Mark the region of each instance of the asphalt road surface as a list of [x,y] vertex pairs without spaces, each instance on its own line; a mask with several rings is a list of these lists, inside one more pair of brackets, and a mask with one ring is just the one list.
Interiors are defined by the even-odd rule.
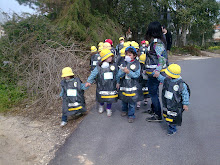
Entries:
[[128,123],[127,118],[120,116],[121,105],[120,102],[113,105],[113,117],[107,117],[105,113],[99,115],[95,108],[86,116],[84,120],[61,148],[56,152],[56,156],[49,164],[54,165],[139,165],[220,165],[220,126],[219,121],[220,115],[220,58],[212,58],[208,59],[183,61],[178,62],[182,68],[182,77],[190,86],[191,92],[189,112],[184,112],[182,126],[178,128],[178,133],[172,136],[167,136],[166,131],[166,122],[158,123],[148,122],[144,120],[150,115],[142,112],[149,107],[142,106],[140,110],[136,111],[136,118],[134,123]]

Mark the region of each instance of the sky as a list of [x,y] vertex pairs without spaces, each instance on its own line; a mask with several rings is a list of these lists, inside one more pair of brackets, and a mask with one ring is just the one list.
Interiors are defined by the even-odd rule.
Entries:
[[2,13],[2,12],[9,13],[9,15],[10,15],[15,12],[16,13],[19,15],[23,13],[22,12],[30,13],[31,14],[35,13],[36,12],[32,9],[28,7],[30,6],[19,5],[19,3],[15,0],[0,0],[0,23],[4,23],[6,19],[4,17]]
[[34,10],[28,7],[29,6],[19,5],[19,3],[15,0],[0,0],[0,7],[1,11],[8,13],[10,13],[14,12],[20,14],[23,12],[32,13],[34,13]]

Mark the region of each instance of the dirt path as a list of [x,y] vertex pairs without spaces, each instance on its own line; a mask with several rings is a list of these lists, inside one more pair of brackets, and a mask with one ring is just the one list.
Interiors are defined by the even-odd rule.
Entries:
[[[55,151],[64,143],[66,139],[74,130],[77,126],[83,119],[83,117],[76,119],[72,119],[64,129],[59,128],[61,112],[60,114],[53,114],[50,119],[45,120],[37,119],[33,120],[27,117],[17,116],[12,116],[10,115],[4,116],[0,114],[0,165],[41,165],[47,164],[54,156]],[[183,56],[178,56],[172,55],[169,59],[170,62],[174,62],[180,60],[189,60],[205,58],[216,57],[220,57],[220,55],[206,52],[202,52],[205,56],[194,57],[189,55]],[[94,94],[94,87],[87,98],[87,104],[90,108],[94,103],[95,96]],[[56,122],[50,122],[54,120]]]

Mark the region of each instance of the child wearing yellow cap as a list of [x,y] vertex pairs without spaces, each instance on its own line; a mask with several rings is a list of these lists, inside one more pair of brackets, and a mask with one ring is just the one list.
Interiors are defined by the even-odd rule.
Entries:
[[[139,78],[139,81],[142,86],[142,90],[144,97],[144,105],[145,107],[148,103],[148,98],[150,97],[149,94],[147,82],[148,82],[148,76],[147,76],[145,68],[146,54],[141,54],[139,58],[139,60],[141,68],[141,74]],[[139,109],[141,105],[141,101],[138,101],[137,104],[137,110]]]
[[66,67],[62,69],[62,73],[61,77],[64,78],[61,82],[61,90],[60,97],[62,97],[62,121],[60,125],[62,127],[66,125],[67,123],[67,117],[72,115],[79,114],[86,112],[85,101],[84,94],[84,90],[89,89],[85,87],[85,84],[82,84],[80,79],[76,77],[74,77],[74,73],[73,73],[71,68],[70,67]]
[[116,53],[117,57],[120,57],[120,52],[121,50],[124,46],[124,37],[120,37],[119,39],[119,43],[116,47]]
[[160,74],[159,76],[155,74],[154,73],[154,77],[157,77],[160,82],[163,82],[162,96],[163,108],[164,108],[163,112],[163,116],[167,122],[168,124],[168,135],[172,135],[176,133],[177,131],[177,127],[175,126],[181,126],[182,120],[182,112],[184,111],[188,111],[190,92],[189,86],[185,83],[180,75],[181,71],[181,67],[177,64],[172,64],[167,67],[165,71],[165,72],[167,76],[165,77]]
[[90,71],[92,71],[96,66],[98,62],[101,58],[98,52],[96,47],[95,46],[91,46],[91,51],[90,66]]
[[108,49],[103,49],[100,53],[101,61],[95,68],[91,73],[87,80],[86,87],[91,85],[94,81],[96,78],[96,86],[97,84],[96,93],[96,100],[98,101],[99,105],[98,111],[100,114],[104,112],[104,103],[107,103],[106,108],[107,106],[106,112],[107,110],[107,116],[112,116],[112,112],[111,107],[112,103],[116,102],[118,97],[118,94],[116,88],[116,78],[117,68],[114,63],[113,58],[114,54]]

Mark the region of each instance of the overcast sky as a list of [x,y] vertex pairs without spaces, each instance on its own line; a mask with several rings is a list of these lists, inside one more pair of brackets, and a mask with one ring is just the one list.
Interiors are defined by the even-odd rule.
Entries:
[[15,0],[0,0],[0,7],[1,11],[8,13],[12,13],[14,12],[18,14],[21,14],[22,12],[33,13],[34,13],[34,10],[28,7],[29,6],[19,5],[19,3]]

